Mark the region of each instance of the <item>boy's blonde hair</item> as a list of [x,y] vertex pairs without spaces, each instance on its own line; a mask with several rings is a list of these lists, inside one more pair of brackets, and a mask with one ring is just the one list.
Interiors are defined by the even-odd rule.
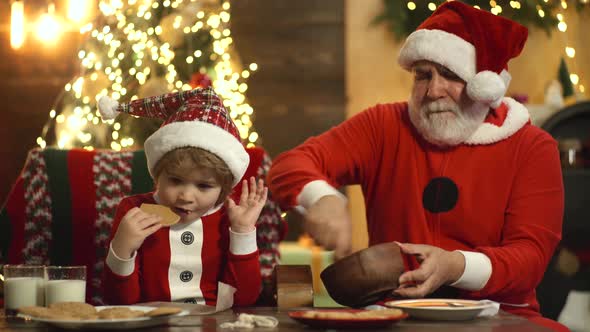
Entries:
[[224,161],[214,154],[201,148],[191,147],[182,147],[167,152],[156,164],[154,168],[154,178],[156,182],[163,171],[174,173],[182,173],[189,169],[204,169],[212,172],[215,179],[221,186],[221,191],[218,199],[216,205],[223,203],[227,197],[231,192],[233,181],[233,176],[231,171]]

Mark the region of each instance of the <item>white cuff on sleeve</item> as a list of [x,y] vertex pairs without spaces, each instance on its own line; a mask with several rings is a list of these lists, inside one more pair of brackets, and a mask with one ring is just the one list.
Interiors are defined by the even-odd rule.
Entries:
[[316,180],[310,182],[305,185],[300,193],[297,197],[297,203],[303,207],[304,209],[308,209],[321,198],[325,196],[331,195],[335,195],[341,198],[345,201],[347,201],[346,197],[335,188],[330,185],[324,180]]
[[465,251],[457,250],[465,257],[465,268],[463,273],[459,279],[450,286],[471,291],[478,291],[485,287],[492,273],[492,265],[490,259],[485,254],[477,252]]
[[236,255],[244,255],[249,254],[254,252],[258,249],[256,239],[256,229],[250,232],[246,233],[238,233],[231,230],[230,227],[230,252]]
[[109,251],[106,260],[107,265],[112,271],[118,275],[123,276],[128,276],[132,274],[134,270],[135,264],[135,259],[137,255],[137,251],[134,252],[132,256],[128,259],[123,259],[117,256],[112,247],[112,242],[109,246]]

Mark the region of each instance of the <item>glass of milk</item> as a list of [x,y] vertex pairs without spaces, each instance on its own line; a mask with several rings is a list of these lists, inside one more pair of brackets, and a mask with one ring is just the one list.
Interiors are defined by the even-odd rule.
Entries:
[[46,273],[45,292],[45,302],[48,307],[51,303],[63,302],[85,302],[86,292],[86,266],[48,266],[44,268]]
[[26,306],[44,306],[44,266],[34,265],[3,265],[4,285],[4,299],[5,315],[12,316],[17,314],[17,309]]

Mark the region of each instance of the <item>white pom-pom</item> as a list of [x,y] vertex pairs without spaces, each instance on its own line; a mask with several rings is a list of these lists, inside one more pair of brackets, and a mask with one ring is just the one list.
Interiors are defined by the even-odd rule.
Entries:
[[471,99],[488,104],[492,107],[495,108],[501,104],[502,98],[506,94],[507,86],[501,76],[494,72],[490,71],[483,71],[476,74],[472,79],[468,80],[466,88],[467,90],[467,94]]
[[115,100],[107,96],[104,96],[99,99],[98,104],[99,114],[100,112],[102,119],[107,120],[114,119],[120,112],[116,111],[119,105],[119,103]]

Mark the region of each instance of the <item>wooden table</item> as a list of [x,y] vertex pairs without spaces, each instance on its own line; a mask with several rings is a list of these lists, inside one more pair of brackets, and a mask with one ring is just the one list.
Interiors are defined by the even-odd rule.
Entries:
[[[312,329],[291,319],[287,314],[291,310],[283,310],[273,307],[255,307],[251,308],[241,308],[226,311],[206,316],[188,316],[175,318],[171,326],[161,326],[140,330],[142,331],[175,332],[204,331],[202,332],[223,331],[228,332],[233,331],[262,332],[287,331],[322,331],[321,329]],[[449,332],[513,332],[550,331],[545,328],[534,324],[523,318],[500,311],[499,315],[489,318],[479,318],[474,320],[457,322],[423,321],[407,319],[382,329],[371,329],[366,331],[426,332],[426,331]],[[231,322],[237,320],[237,314],[242,312],[253,314],[275,316],[279,321],[278,328],[232,329],[222,329],[218,326],[224,322]],[[23,332],[56,331],[56,329],[44,324],[23,320],[19,318],[7,318],[1,315],[0,320],[0,332]],[[339,330],[331,329],[326,331],[362,331],[357,329],[353,330]]]

